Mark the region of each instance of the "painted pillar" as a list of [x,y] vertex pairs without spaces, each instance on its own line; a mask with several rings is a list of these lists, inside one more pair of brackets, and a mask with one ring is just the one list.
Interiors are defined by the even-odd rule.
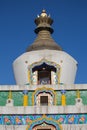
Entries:
[[24,90],[23,93],[24,94],[23,99],[23,106],[28,106],[28,91],[26,90]]
[[77,98],[80,98],[80,92],[81,91],[77,90]]
[[10,89],[8,96],[8,99],[12,99],[12,93]]
[[65,96],[66,91],[64,90],[62,90],[61,93],[62,94],[61,98],[61,102],[62,106],[65,106],[66,104],[66,94]]
[[30,68],[28,71],[28,80],[29,84],[31,84],[30,75]]

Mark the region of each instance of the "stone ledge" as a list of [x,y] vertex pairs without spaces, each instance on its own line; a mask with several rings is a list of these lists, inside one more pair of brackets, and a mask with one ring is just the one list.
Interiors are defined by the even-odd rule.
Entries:
[[33,91],[37,89],[38,88],[45,87],[49,88],[53,88],[55,90],[78,90],[76,89],[83,90],[87,90],[87,84],[60,84],[56,85],[22,85],[24,86],[20,85],[0,85],[0,91],[10,91],[8,90],[17,91],[21,91],[26,89],[27,90]]
[[20,107],[16,107],[10,106],[12,107],[8,106],[4,107],[0,107],[0,114],[67,114],[72,113],[70,114],[77,113],[87,113],[87,105],[79,107],[70,105],[68,106],[29,106],[25,107],[21,106]]
[[[63,129],[64,130],[87,130],[87,124],[61,124],[61,125]],[[0,130],[26,130],[26,129],[28,125],[0,125]]]

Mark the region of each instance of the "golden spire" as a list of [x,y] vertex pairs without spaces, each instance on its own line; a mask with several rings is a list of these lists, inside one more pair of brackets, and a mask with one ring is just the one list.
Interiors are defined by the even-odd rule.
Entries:
[[47,49],[52,50],[58,50],[62,51],[62,49],[54,40],[51,36],[51,35],[53,32],[54,31],[52,27],[51,26],[53,22],[53,19],[49,16],[51,15],[47,15],[46,10],[43,9],[40,15],[37,15],[36,20],[35,18],[35,23],[37,27],[36,26],[35,32],[37,35],[37,36],[33,44],[27,48],[27,53],[28,51],[39,50]]

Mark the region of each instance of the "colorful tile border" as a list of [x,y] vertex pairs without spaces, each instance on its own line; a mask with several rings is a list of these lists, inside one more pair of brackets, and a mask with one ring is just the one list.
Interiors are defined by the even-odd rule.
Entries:
[[33,121],[29,124],[28,125],[27,129],[25,130],[32,130],[34,126],[37,126],[43,123],[52,124],[54,126],[56,126],[54,127],[58,130],[62,130],[62,126],[59,122],[54,119],[50,117],[48,117],[45,115],[41,116],[43,117],[37,119]]
[[[43,115],[0,115],[0,125],[27,125],[31,124],[31,122],[37,121],[43,117]],[[65,114],[67,115],[63,114],[60,115],[58,114],[54,115],[46,115],[46,118],[49,119],[51,120],[49,121],[54,121],[52,120],[56,121],[61,124],[87,124],[87,114]]]

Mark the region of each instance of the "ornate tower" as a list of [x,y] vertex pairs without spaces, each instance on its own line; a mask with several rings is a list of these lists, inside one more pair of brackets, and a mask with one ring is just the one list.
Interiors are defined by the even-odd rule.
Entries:
[[51,33],[53,33],[53,29],[52,29],[51,25],[53,22],[52,18],[48,15],[47,15],[45,10],[43,10],[41,14],[35,19],[35,22],[37,26],[35,30],[35,32],[37,35],[37,36],[33,44],[27,48],[27,49],[26,53],[23,54],[14,61],[13,66],[16,82],[17,84],[22,85],[28,84],[30,85],[49,84],[57,84],[61,83],[70,84],[74,83],[77,67],[77,63],[75,59],[70,56],[70,55],[63,51],[62,52],[62,48],[55,42],[51,36]]
[[53,22],[52,18],[48,15],[47,14],[45,10],[43,10],[41,14],[35,19],[35,22],[37,26],[34,32],[38,35],[37,36],[33,44],[32,44],[27,48],[26,52],[17,58],[13,63],[14,77],[15,75],[16,83],[18,85],[10,85],[0,86],[0,130],[87,130],[87,84],[74,84],[77,67],[77,61],[71,56],[62,50],[62,48],[55,42],[51,36],[53,32],[53,30],[51,26]]

